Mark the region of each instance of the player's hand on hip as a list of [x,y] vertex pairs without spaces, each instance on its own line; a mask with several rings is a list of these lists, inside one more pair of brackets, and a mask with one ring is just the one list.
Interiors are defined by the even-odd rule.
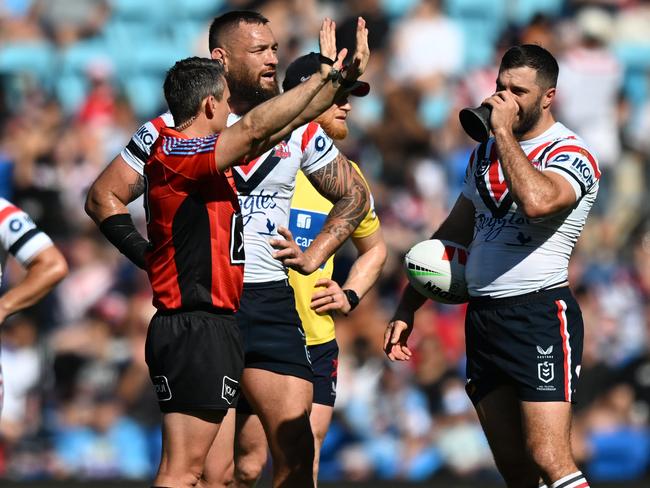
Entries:
[[346,296],[343,292],[338,283],[333,280],[325,278],[320,278],[315,285],[318,290],[312,296],[310,308],[319,314],[335,312],[346,314],[350,311],[351,307]]
[[345,74],[345,79],[352,81],[360,77],[366,71],[370,56],[370,51],[368,43],[368,31],[365,20],[361,17],[358,17],[356,33],[356,47],[350,65],[346,67]]
[[388,324],[384,333],[384,351],[389,359],[392,361],[406,361],[410,360],[412,353],[406,344],[412,330],[412,326],[401,320],[393,320]]
[[279,226],[278,233],[285,239],[272,238],[269,242],[272,247],[277,250],[273,254],[274,258],[282,262],[284,266],[291,268],[302,274],[311,274],[316,268],[309,258],[301,249],[294,240],[291,231],[285,227]]
[[483,104],[491,106],[492,108],[490,120],[491,127],[493,132],[499,129],[512,130],[520,110],[519,106],[514,97],[509,91],[498,91],[493,95],[484,100]]
[[333,65],[325,63],[321,63],[321,75],[324,80],[328,78],[332,69],[341,70],[342,68],[344,58],[346,57],[348,52],[346,48],[342,49],[337,56],[336,45],[336,24],[332,19],[326,18],[323,21],[319,35],[320,55],[333,61]]

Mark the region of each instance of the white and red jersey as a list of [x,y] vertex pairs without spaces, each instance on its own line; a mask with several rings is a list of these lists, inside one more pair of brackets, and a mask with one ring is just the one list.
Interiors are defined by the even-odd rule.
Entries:
[[[22,266],[27,266],[33,258],[46,248],[53,245],[51,239],[44,233],[38,229],[28,214],[5,199],[0,197],[0,279],[8,253],[12,254]],[[4,399],[4,387],[2,371],[0,367],[0,411],[2,410]]]
[[3,198],[0,198],[0,264],[3,268],[8,254],[12,254],[18,261],[21,265],[25,266],[29,264],[34,257],[44,249],[53,244],[50,238],[44,233],[38,229],[30,217],[22,210]]
[[552,171],[564,177],[575,191],[576,203],[569,209],[543,219],[531,220],[524,215],[510,195],[498,158],[494,138],[478,146],[472,154],[466,173],[463,195],[472,201],[475,208],[474,235],[466,268],[466,278],[470,296],[508,297],[532,292],[564,283],[568,277],[568,262],[576,242],[585,224],[588,213],[596,198],[600,174],[597,160],[579,137],[560,123],[556,123],[537,138],[520,142],[522,149],[536,169],[543,171]]
[[[331,140],[318,124],[312,122],[295,130],[272,149],[244,165],[232,167],[232,173],[236,186],[244,224],[244,243],[246,259],[244,271],[244,283],[276,281],[287,278],[287,271],[281,262],[272,257],[274,250],[269,243],[270,238],[280,237],[277,231],[278,227],[283,226],[288,228],[290,203],[294,193],[297,173],[300,169],[308,175],[330,163],[338,156],[339,152]],[[144,163],[149,156],[151,148],[161,128],[174,125],[173,117],[167,113],[141,126],[121,153],[125,161],[138,173],[143,174]],[[240,118],[232,113],[228,120],[228,125],[232,125]]]

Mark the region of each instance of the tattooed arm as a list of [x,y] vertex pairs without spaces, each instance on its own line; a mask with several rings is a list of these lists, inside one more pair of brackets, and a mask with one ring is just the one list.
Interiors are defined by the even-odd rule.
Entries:
[[123,160],[122,156],[118,154],[97,178],[88,191],[85,206],[85,211],[98,225],[107,218],[113,215],[129,213],[126,205],[144,193],[144,178]]
[[369,191],[363,179],[343,155],[339,154],[333,161],[322,168],[308,175],[308,179],[321,195],[331,201],[334,205],[329,213],[322,229],[303,254],[293,241],[290,231],[285,228],[280,228],[279,232],[286,240],[274,239],[270,242],[278,251],[274,254],[275,258],[281,260],[284,265],[292,268],[303,274],[310,274],[329,258],[351,234],[363,219],[367,213],[370,207]]
[[127,164],[119,154],[105,169],[95,181],[88,192],[85,207],[86,212],[95,222],[101,231],[114,246],[140,268],[145,268],[145,252],[148,246],[148,242],[136,229],[126,205],[134,200],[144,192],[144,178]]

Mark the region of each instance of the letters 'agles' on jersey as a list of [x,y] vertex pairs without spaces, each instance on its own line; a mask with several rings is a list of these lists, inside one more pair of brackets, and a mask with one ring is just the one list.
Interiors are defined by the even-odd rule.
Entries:
[[243,283],[243,271],[244,255],[242,222],[236,195],[229,172],[219,172],[216,167],[214,157],[218,135],[191,139],[172,129],[162,128],[159,137],[152,147],[152,153],[144,168],[145,182],[145,207],[147,215],[147,229],[151,247],[146,255],[147,269],[154,293],[154,304],[157,308],[169,310],[180,309],[188,310],[213,308],[234,311],[238,309]]

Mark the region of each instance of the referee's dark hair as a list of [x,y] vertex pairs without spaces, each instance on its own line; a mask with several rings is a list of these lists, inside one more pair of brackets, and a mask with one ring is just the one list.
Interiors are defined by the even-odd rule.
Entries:
[[552,88],[556,88],[559,69],[557,61],[549,51],[538,45],[529,44],[512,47],[503,55],[499,69],[499,73],[510,69],[524,67],[529,67],[533,69],[537,72],[536,80],[538,85],[544,89]]
[[219,101],[222,99],[225,87],[224,70],[222,65],[219,61],[200,57],[190,57],[177,62],[167,73],[164,83],[164,95],[177,127],[195,116],[198,112],[204,99],[211,95]]
[[211,24],[209,31],[209,49],[211,53],[216,47],[223,47],[224,40],[228,32],[239,25],[241,23],[258,24],[265,25],[270,21],[260,13],[252,11],[231,11],[215,18]]

